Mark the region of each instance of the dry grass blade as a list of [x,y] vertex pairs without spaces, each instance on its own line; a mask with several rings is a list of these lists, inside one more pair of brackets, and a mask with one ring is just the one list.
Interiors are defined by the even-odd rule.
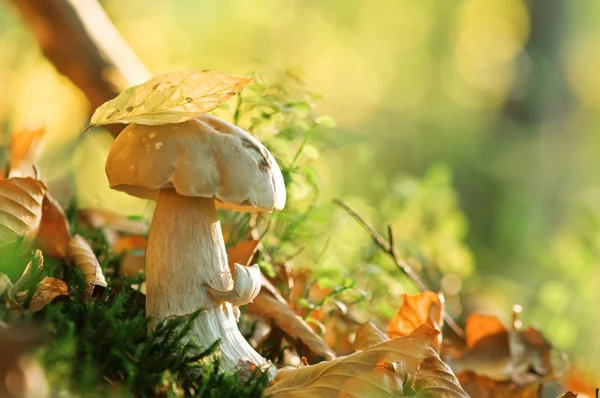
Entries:
[[327,360],[333,359],[337,356],[327,345],[321,337],[317,335],[305,321],[291,310],[288,304],[281,296],[277,297],[267,291],[263,288],[253,301],[247,305],[248,311],[261,317],[273,323],[287,335],[298,343],[303,345],[317,356]]
[[5,180],[0,180],[0,247],[11,245],[23,239],[23,249],[26,249],[35,237],[39,228],[42,216],[42,203],[46,192],[46,188],[44,184],[36,179],[15,177]]
[[98,261],[90,245],[84,238],[79,235],[75,235],[69,242],[67,250],[67,261],[82,271],[84,275],[85,282],[88,287],[86,290],[86,298],[90,298],[94,291],[95,286],[99,286],[105,288],[107,284]]
[[[369,397],[373,398],[402,396],[404,382],[411,377],[415,376],[419,365],[425,356],[431,340],[439,333],[426,326],[422,326],[409,336],[403,337],[385,342],[348,356],[302,368],[284,368],[278,372],[274,385],[265,390],[265,394],[274,398],[285,397],[309,397],[316,398],[336,396],[345,397]],[[391,363],[401,363],[404,373],[394,372],[388,369]]]
[[[444,312],[443,307],[444,300],[442,295],[431,291],[426,291],[416,295],[402,294],[403,303],[397,313],[390,321],[388,325],[387,333],[390,338],[394,338],[408,335],[418,327],[423,324],[425,324],[440,331],[442,330]],[[431,346],[439,352],[441,344],[441,333]]]
[[8,293],[13,286],[12,282],[11,282],[9,277],[6,274],[0,273],[0,297],[1,297],[6,293]]
[[214,109],[234,95],[254,79],[248,78],[241,78],[225,75],[215,71],[201,71],[187,70],[184,71],[157,76],[140,85],[129,88],[114,99],[106,102],[95,111],[91,119],[90,126],[118,123],[133,123],[153,125],[184,122]]
[[67,246],[71,236],[69,224],[65,214],[60,204],[48,193],[47,191],[42,204],[42,215],[39,232],[37,239],[37,243],[46,256],[63,258],[66,256]]
[[449,366],[444,363],[433,348],[430,348],[427,355],[421,364],[418,371],[415,383],[416,390],[420,393],[429,394],[433,397],[440,398],[469,398],[469,396],[462,388],[458,380]]
[[41,251],[37,250],[35,254],[34,259],[28,263],[24,271],[19,279],[8,291],[8,297],[12,302],[16,303],[16,299],[17,293],[21,291],[27,284],[34,274],[41,271],[43,267],[43,256]]

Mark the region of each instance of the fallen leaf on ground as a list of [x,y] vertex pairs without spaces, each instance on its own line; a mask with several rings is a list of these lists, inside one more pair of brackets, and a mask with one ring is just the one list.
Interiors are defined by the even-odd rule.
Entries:
[[387,336],[372,323],[368,322],[363,324],[356,330],[355,339],[353,343],[353,347],[356,351],[361,350],[367,349],[373,346],[389,340]]
[[112,100],[106,102],[95,111],[91,119],[90,126],[94,126],[117,123],[133,123],[153,125],[184,122],[214,109],[234,95],[255,79],[234,77],[222,74],[216,71],[201,71],[187,70],[181,72],[159,75],[140,85],[129,88]]
[[[68,297],[68,287],[66,283],[59,279],[50,277],[46,277],[39,282],[32,297],[28,307],[31,311],[36,312],[41,310],[52,301],[59,297]],[[26,292],[23,296],[24,300],[26,297]]]
[[415,389],[422,394],[431,394],[432,397],[439,398],[469,398],[469,395],[464,391],[455,375],[448,365],[443,362],[437,353],[433,348],[429,348],[427,355],[421,364],[418,371],[415,383]]
[[40,224],[42,216],[42,203],[46,192],[46,188],[44,184],[38,180],[27,177],[25,178],[15,177],[4,180],[0,180],[0,247],[11,245],[23,239],[21,250],[26,250],[37,234]]
[[472,372],[457,373],[457,377],[462,387],[470,396],[480,398],[539,398],[541,389],[541,384],[532,384],[524,386],[520,386],[512,381],[500,381],[492,380],[483,376],[479,376]]
[[474,313],[469,316],[466,325],[466,340],[467,346],[465,351],[446,359],[456,373],[471,371],[481,376],[500,381],[511,380],[521,385],[540,382],[556,374],[549,359],[552,348],[539,331],[533,328],[507,330],[495,316],[485,315]]
[[69,242],[67,249],[67,261],[74,266],[83,272],[87,287],[85,297],[90,298],[94,292],[95,287],[99,287],[106,288],[107,284],[98,261],[90,245],[84,238],[79,235],[75,235]]
[[[265,395],[276,398],[283,397],[308,397],[315,398],[336,396],[341,397],[369,397],[373,398],[402,396],[404,382],[411,377],[415,376],[418,368],[426,354],[431,341],[439,332],[427,326],[422,326],[410,335],[385,342],[347,356],[309,366],[298,368],[284,368],[279,370],[275,379],[275,384],[265,390]],[[389,365],[396,362],[402,364],[403,374],[389,370]]]
[[259,242],[258,240],[249,240],[247,241],[238,242],[237,244],[227,251],[228,257],[228,261],[230,268],[236,263],[246,266],[249,266],[251,261],[254,256],[256,252]]
[[[398,311],[390,321],[387,329],[387,333],[390,338],[394,338],[408,335],[422,324],[426,324],[435,329],[441,331],[443,324],[443,303],[444,305],[443,295],[430,291],[426,291],[416,295],[402,294],[403,303]],[[442,338],[441,333],[431,346],[439,352]]]
[[71,236],[69,224],[65,214],[60,204],[48,193],[47,191],[42,204],[42,216],[39,231],[37,238],[37,243],[45,255],[52,257],[64,258],[66,255],[67,246]]
[[262,276],[262,289],[253,301],[247,305],[248,311],[259,316],[264,319],[269,321],[280,329],[295,342],[300,348],[305,347],[313,356],[328,360],[332,359],[336,357],[335,353],[331,350],[321,337],[317,335],[309,325],[289,307],[288,303],[277,293],[275,288]]
[[[430,347],[426,356],[420,366],[415,379],[415,388],[419,393],[430,394],[434,397],[439,398],[468,398],[450,367],[442,361],[435,350]],[[369,347],[391,340],[372,323],[364,323],[356,330],[356,337],[353,345],[356,350],[368,349]]]

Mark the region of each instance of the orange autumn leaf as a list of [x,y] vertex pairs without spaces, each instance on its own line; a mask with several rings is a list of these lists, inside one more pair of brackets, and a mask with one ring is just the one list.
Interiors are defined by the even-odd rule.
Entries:
[[538,330],[531,328],[526,329],[514,328],[508,331],[497,318],[493,316],[474,313],[467,319],[466,330],[467,347],[461,352],[452,354],[453,358],[449,359],[455,372],[471,372],[495,381],[511,381],[521,385],[538,384],[549,378],[558,376],[550,361],[550,354],[553,348]]
[[114,243],[113,248],[114,254],[118,255],[124,252],[135,250],[141,250],[145,251],[147,247],[147,243],[148,239],[146,235],[127,235],[121,237]]
[[466,340],[467,346],[471,348],[478,344],[486,344],[486,340],[489,340],[491,336],[505,335],[506,331],[506,328],[500,320],[495,316],[477,313],[472,313],[468,319],[465,328]]
[[249,266],[252,259],[257,249],[259,241],[257,240],[240,241],[237,244],[227,251],[228,257],[228,261],[230,268],[236,263],[246,266]]
[[46,256],[64,258],[66,255],[67,246],[71,236],[69,224],[65,214],[60,204],[48,193],[47,191],[42,204],[42,215],[39,232],[37,238],[37,243]]
[[39,150],[41,146],[40,144],[45,133],[45,127],[37,127],[33,128],[24,128],[12,134],[10,149],[10,154],[11,174],[25,177],[29,176],[31,177],[35,176],[34,166],[33,166],[37,159]]
[[[443,323],[443,295],[428,291],[416,295],[402,294],[403,303],[395,316],[390,321],[388,325],[387,333],[390,338],[394,338],[408,335],[422,324],[426,324],[435,329],[441,331]],[[438,352],[441,344],[441,334],[431,345]]]
[[480,398],[539,398],[541,389],[541,384],[533,384],[521,386],[512,381],[498,381],[492,380],[483,376],[479,376],[472,372],[465,372],[463,373],[458,373],[457,376],[461,386],[470,396]]

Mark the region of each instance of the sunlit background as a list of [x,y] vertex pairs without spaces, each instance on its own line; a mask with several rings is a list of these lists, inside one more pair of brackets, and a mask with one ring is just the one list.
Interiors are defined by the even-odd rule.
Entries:
[[[127,41],[153,74],[189,68],[216,69],[232,75],[266,74],[289,69],[324,98],[317,111],[331,116],[338,125],[319,140],[319,153],[308,150],[299,162],[311,162],[319,169],[321,211],[329,214],[331,238],[318,263],[307,260],[303,266],[364,276],[363,280],[378,279],[377,287],[400,277],[392,264],[371,247],[368,235],[329,201],[335,197],[344,199],[383,232],[387,224],[393,225],[400,252],[413,266],[435,269],[427,275],[446,294],[449,313],[458,318],[480,308],[508,318],[513,304],[523,305],[525,324],[537,324],[554,344],[570,353],[576,368],[599,376],[600,362],[600,156],[600,3],[596,0],[463,0],[383,0],[293,1],[261,0],[177,1],[109,0],[101,2]],[[82,205],[118,209],[133,215],[148,213],[148,204],[109,190],[102,166],[112,138],[99,130],[80,137],[91,112],[83,95],[44,59],[34,39],[10,4],[0,1],[0,144],[6,143],[11,132],[29,123],[46,126],[47,139],[40,166],[44,178],[59,181],[67,176],[75,182],[76,197]],[[387,317],[395,312],[400,291],[413,288],[405,282],[381,293],[375,311]]]

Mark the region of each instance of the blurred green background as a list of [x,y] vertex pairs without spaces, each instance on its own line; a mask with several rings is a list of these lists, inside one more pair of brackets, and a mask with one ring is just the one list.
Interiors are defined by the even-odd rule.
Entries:
[[[319,202],[325,234],[312,237],[318,257],[307,254],[296,261],[326,273],[351,274],[380,297],[375,311],[387,317],[395,311],[399,292],[412,287],[403,281],[394,266],[373,248],[367,233],[329,201],[335,197],[345,200],[382,231],[392,223],[401,254],[425,274],[432,284],[446,293],[449,313],[459,318],[478,308],[508,317],[513,303],[524,306],[524,323],[538,325],[553,343],[569,352],[577,368],[600,374],[600,133],[600,3],[596,0],[462,0],[377,0],[300,1],[296,0],[178,1],[108,0],[101,2],[122,34],[153,74],[187,68],[212,69],[235,75],[291,70],[324,98],[316,112],[331,115],[338,127],[320,135],[312,152],[308,148],[300,162],[310,163],[319,171]],[[74,178],[78,200],[84,205],[117,208],[131,214],[148,213],[148,204],[108,190],[102,166],[112,137],[98,131],[79,137],[91,112],[82,94],[44,60],[34,39],[21,22],[17,11],[5,2],[0,2],[0,144],[5,144],[12,131],[32,122],[46,126],[48,137],[40,165],[44,178],[58,181],[66,175]]]

